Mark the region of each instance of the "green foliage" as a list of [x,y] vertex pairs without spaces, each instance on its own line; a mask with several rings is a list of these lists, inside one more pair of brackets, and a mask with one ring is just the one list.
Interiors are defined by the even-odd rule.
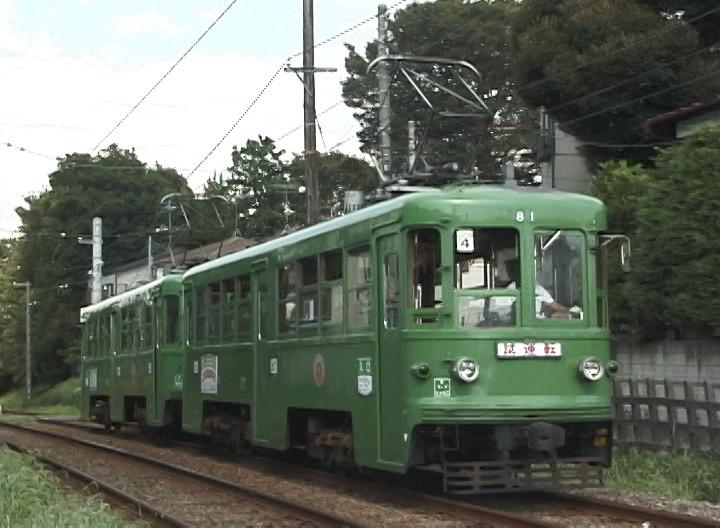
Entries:
[[96,498],[67,493],[60,485],[59,479],[50,472],[44,469],[29,456],[17,453],[5,447],[0,447],[0,474],[4,475],[0,481],[0,517],[4,526],[35,528],[53,528],[61,526],[96,528],[100,527],[117,528],[132,526],[148,526],[143,522],[133,523],[112,514],[107,504]]
[[[524,99],[533,106],[543,106],[559,121],[561,128],[584,141],[614,144],[634,144],[646,142],[641,127],[643,121],[658,114],[713,97],[720,91],[720,75],[713,74],[720,69],[720,58],[709,50],[697,27],[686,23],[684,18],[670,17],[662,9],[667,2],[632,0],[525,0],[516,10],[513,26],[513,40],[517,82]],[[653,154],[652,149],[595,149],[594,156],[602,159],[614,157],[645,159]]]
[[0,405],[3,409],[12,410],[20,409],[31,412],[39,412],[56,415],[68,415],[75,416],[79,415],[80,380],[76,376],[54,385],[33,387],[31,400],[28,404],[26,397],[26,392],[24,387],[12,390],[0,396]]
[[[499,162],[506,161],[515,150],[535,146],[537,135],[527,125],[537,122],[535,113],[529,111],[516,95],[512,79],[509,31],[510,12],[517,3],[509,0],[465,2],[461,0],[442,0],[414,5],[397,11],[394,19],[389,21],[390,35],[388,45],[391,54],[438,57],[468,61],[479,70],[483,78],[475,84],[475,88],[495,114],[495,127],[491,136],[484,131],[487,118],[444,118],[429,113],[427,107],[398,70],[393,68],[390,94],[392,111],[390,131],[393,147],[393,172],[402,173],[406,168],[408,138],[407,125],[410,120],[417,122],[417,135],[424,140],[423,158],[429,165],[437,167],[449,162],[470,163],[475,156],[474,166],[487,178],[495,176]],[[379,54],[377,41],[367,45],[363,55],[350,45],[345,63],[348,77],[343,83],[343,96],[347,105],[358,110],[354,115],[363,128],[358,135],[365,153],[376,151],[379,143],[378,109],[379,103],[377,72],[366,73],[367,65]],[[446,96],[436,101],[436,108],[468,112]],[[463,88],[451,83],[459,93]],[[431,97],[439,94],[430,90]]]
[[[379,180],[375,169],[362,159],[337,152],[319,153],[319,180],[321,213],[322,217],[333,217],[343,213],[344,201],[344,193],[348,190],[359,190],[369,194],[378,187]],[[304,156],[296,155],[287,167],[291,180],[301,186],[304,179]],[[299,195],[293,203],[293,208],[301,218],[305,218],[307,207],[305,195]]]
[[[632,165],[624,161],[613,161],[602,164],[599,171],[593,175],[592,186],[592,194],[602,200],[608,206],[608,228],[610,232],[626,234],[630,238],[634,248],[637,230],[637,213],[645,204],[645,200],[648,189],[652,182],[652,176],[646,168],[637,164]],[[608,273],[610,320],[611,329],[617,331],[633,321],[632,308],[627,274],[622,270],[618,245],[612,245],[609,250]]]
[[172,192],[189,192],[186,182],[176,171],[158,166],[149,169],[131,152],[112,145],[95,156],[84,154],[70,154],[59,160],[57,170],[49,175],[49,188],[26,198],[27,207],[17,209],[22,222],[23,238],[15,243],[7,263],[3,266],[0,287],[0,301],[7,303],[0,332],[0,390],[21,385],[25,377],[25,300],[23,291],[12,288],[12,281],[32,282],[31,312],[32,329],[33,383],[43,383],[67,378],[77,363],[78,354],[78,309],[84,305],[91,263],[91,250],[89,246],[78,244],[78,237],[90,237],[93,217],[98,216],[103,219],[103,260],[104,270],[145,256],[147,236],[165,219],[159,203],[163,195]]
[[[240,219],[238,226],[242,236],[252,239],[261,239],[278,234],[285,226],[285,189],[290,182],[287,172],[287,163],[281,158],[285,151],[277,150],[274,142],[271,138],[259,136],[257,140],[247,140],[246,145],[238,150],[234,147],[232,155],[232,166],[228,169],[232,175],[228,178],[219,177],[205,183],[205,193],[223,196],[236,205],[237,214]],[[298,223],[297,217],[293,215],[291,222]]]
[[717,177],[717,169],[720,165],[720,123],[715,122],[699,128],[681,143],[664,151],[658,156],[650,185],[637,215],[638,226],[634,256],[634,269],[631,275],[631,296],[638,322],[648,336],[655,336],[670,328],[678,338],[689,338],[707,334],[720,324],[720,297],[717,293],[717,271],[720,267],[720,239],[715,232],[718,215],[717,205],[720,201],[720,181]]
[[677,454],[666,452],[647,452],[634,449],[615,449],[613,455],[613,464],[608,474],[607,487],[612,489],[659,494],[665,496],[690,500],[720,502],[720,459],[710,456],[687,454]]
[[[291,230],[305,225],[307,205],[304,190],[304,157],[296,154],[290,162],[283,161],[284,151],[276,149],[274,141],[266,137],[258,137],[258,140],[248,140],[245,146],[239,150],[235,148],[232,153],[233,165],[230,169],[231,177],[214,177],[205,183],[205,193],[226,197],[231,205],[225,210],[232,211],[236,210],[239,217],[238,226],[239,234],[247,238],[262,239],[276,236],[284,231]],[[319,177],[321,217],[326,218],[342,213],[344,191],[350,189],[370,192],[376,188],[378,180],[374,169],[363,160],[337,152],[319,154]],[[234,225],[234,217],[226,216],[224,220],[225,225]]]

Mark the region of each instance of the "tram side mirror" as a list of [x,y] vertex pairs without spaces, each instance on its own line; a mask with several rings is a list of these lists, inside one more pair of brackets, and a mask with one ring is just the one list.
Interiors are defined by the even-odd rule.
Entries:
[[624,273],[629,273],[631,270],[631,255],[630,240],[626,238],[621,243],[620,249],[621,263],[621,267]]
[[619,241],[620,245],[620,251],[621,269],[626,273],[631,272],[631,265],[630,261],[631,255],[631,245],[630,240],[626,235],[618,234],[600,234],[600,245],[604,247],[607,246],[615,241]]

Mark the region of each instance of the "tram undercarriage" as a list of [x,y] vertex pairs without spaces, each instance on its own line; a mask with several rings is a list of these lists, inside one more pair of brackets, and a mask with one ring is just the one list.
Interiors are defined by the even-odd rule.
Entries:
[[610,462],[610,423],[576,423],[554,424],[539,421],[526,424],[418,426],[415,430],[411,462],[412,467],[442,473],[444,491],[456,494],[474,494],[555,486],[600,486]]

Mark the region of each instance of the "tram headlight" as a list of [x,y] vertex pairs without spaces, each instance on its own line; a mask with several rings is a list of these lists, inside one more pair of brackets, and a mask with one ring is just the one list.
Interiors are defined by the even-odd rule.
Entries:
[[458,359],[453,363],[452,374],[456,379],[465,383],[470,383],[478,379],[480,366],[477,361],[466,357],[463,357]]
[[603,377],[605,373],[605,369],[602,363],[598,358],[593,357],[589,357],[580,361],[578,369],[581,376],[590,381],[596,381]]

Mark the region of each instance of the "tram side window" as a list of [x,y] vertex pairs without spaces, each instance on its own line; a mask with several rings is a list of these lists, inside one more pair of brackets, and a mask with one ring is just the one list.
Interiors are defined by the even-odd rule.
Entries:
[[347,274],[348,274],[347,285],[348,324],[352,327],[368,327],[370,322],[371,300],[371,294],[370,290],[371,276],[370,251],[368,246],[364,246],[347,252]]
[[245,275],[237,278],[237,289],[236,296],[238,297],[237,304],[237,333],[239,339],[249,338],[251,334],[251,305],[250,301],[251,289],[250,275]]
[[96,334],[96,328],[97,320],[94,318],[88,320],[85,324],[87,341],[87,354],[90,356],[98,356],[98,350]]
[[120,309],[121,329],[120,327],[121,340],[120,347],[121,351],[126,351],[130,349],[130,335],[131,337],[130,328],[130,316],[128,307],[124,307]]
[[300,309],[298,325],[299,323],[299,329],[303,334],[314,333],[317,331],[317,325],[319,314],[318,271],[318,257],[314,255],[299,260],[300,275],[299,279],[299,305]]
[[179,298],[175,295],[170,295],[165,298],[165,344],[170,345],[179,344],[180,340],[179,323]]
[[[440,267],[441,259],[441,239],[440,234],[436,229],[425,228],[410,231],[408,235],[408,244],[410,291],[409,299],[411,308],[438,308],[442,306],[442,295]],[[432,322],[430,318],[417,321],[420,322]]]
[[320,317],[323,325],[337,325],[342,323],[343,319],[343,269],[342,250],[336,250],[321,254],[320,258],[321,270],[320,299]]
[[222,323],[222,343],[229,343],[236,340],[236,326],[237,286],[235,277],[221,281]]
[[279,271],[279,315],[278,319],[279,323],[279,333],[284,334],[293,333],[297,331],[296,289],[297,285],[297,265],[294,263],[283,266]]
[[207,339],[209,343],[220,343],[222,334],[222,290],[221,283],[219,281],[211,283],[207,286],[209,303],[207,307]]
[[390,253],[384,256],[383,271],[384,322],[385,328],[397,328],[399,320],[399,298],[400,294],[399,287],[399,261],[397,253]]
[[606,247],[598,244],[594,255],[596,268],[597,308],[597,326],[602,327],[607,327],[609,323],[608,318],[608,312],[607,308],[608,304],[607,290],[608,286],[607,275],[607,254]]
[[203,286],[199,286],[195,291],[195,343],[201,344],[206,342],[207,330],[207,312],[209,300],[207,287]]
[[143,318],[142,321],[141,344],[142,342],[141,348],[146,349],[152,347],[154,342],[153,329],[153,305],[148,301],[142,305]]

